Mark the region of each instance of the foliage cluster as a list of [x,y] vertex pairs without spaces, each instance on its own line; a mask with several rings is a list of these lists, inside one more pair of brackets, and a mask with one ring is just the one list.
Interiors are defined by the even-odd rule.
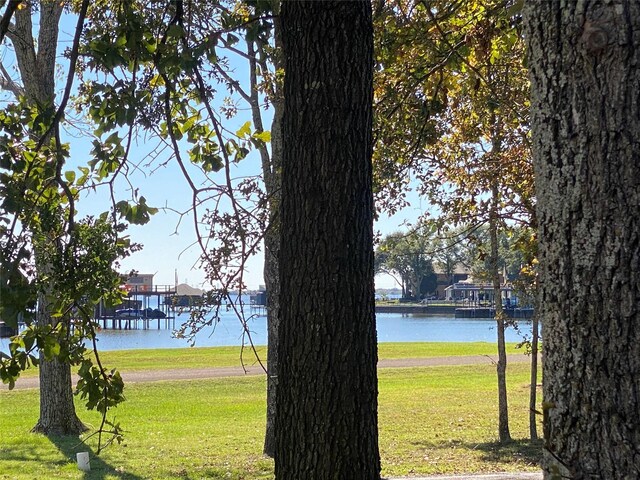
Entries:
[[375,118],[376,147],[374,157],[380,207],[391,214],[406,205],[406,189],[414,188],[431,203],[431,207],[413,228],[420,231],[422,223],[436,226],[440,237],[452,246],[467,238],[473,242],[479,260],[484,260],[492,249],[483,241],[480,229],[496,217],[496,226],[529,261],[525,266],[535,257],[534,244],[530,240],[536,224],[533,179],[529,146],[529,89],[519,3],[508,0],[487,0],[464,2],[428,2],[399,0],[379,3],[376,14],[377,67],[376,71]]
[[[76,390],[88,399],[87,405],[104,411],[122,400],[120,376],[102,366],[96,350],[97,368],[87,356],[86,341],[95,343],[94,306],[101,301],[109,305],[122,301],[117,260],[139,248],[122,235],[125,223],[145,224],[155,211],[132,185],[132,200],[117,200],[112,191],[117,179],[124,179],[137,164],[130,157],[133,142],[141,132],[168,146],[192,190],[192,210],[180,214],[192,216],[203,255],[203,265],[216,289],[210,292],[204,310],[194,310],[194,320],[181,334],[193,335],[204,322],[210,322],[209,308],[217,308],[232,290],[245,288],[242,280],[244,261],[259,248],[266,225],[265,198],[256,178],[234,178],[233,168],[256,146],[264,147],[271,135],[261,129],[253,132],[249,121],[233,132],[222,122],[234,116],[238,109],[232,94],[241,90],[240,83],[229,74],[229,53],[242,56],[237,30],[242,30],[248,44],[269,44],[268,2],[233,3],[221,2],[159,2],[153,5],[142,2],[35,2],[29,5],[13,2],[7,8],[1,33],[11,41],[22,79],[15,80],[2,68],[2,85],[15,96],[1,116],[0,185],[3,199],[0,220],[2,251],[2,318],[14,325],[19,319],[28,321],[28,328],[15,339],[1,369],[3,381],[13,384],[22,368],[38,362],[35,352],[80,366],[81,380]],[[54,79],[48,75],[32,77],[24,59],[38,59],[31,67],[34,72],[46,62],[53,76],[60,16],[65,12],[78,19],[72,47],[64,53],[69,62],[65,89],[58,104],[54,104]],[[63,128],[73,128],[72,113],[81,114],[94,130],[92,156],[77,172],[64,169],[70,150],[61,133]],[[77,220],[76,203],[83,191],[103,185],[111,189],[111,210],[96,219]],[[259,86],[265,106],[269,102],[269,81]],[[219,84],[230,93],[215,105]],[[259,64],[264,79],[273,78],[264,61]],[[204,187],[197,186],[203,177],[209,179]],[[220,182],[209,175],[218,171]],[[36,29],[31,18],[41,19]],[[26,312],[34,312],[33,324]],[[194,179],[194,171],[203,175]]]

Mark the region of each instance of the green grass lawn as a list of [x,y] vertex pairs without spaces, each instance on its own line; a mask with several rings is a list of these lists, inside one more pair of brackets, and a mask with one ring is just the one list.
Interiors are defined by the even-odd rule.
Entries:
[[[38,416],[37,390],[0,391],[0,479],[98,479],[102,480],[175,479],[256,479],[273,477],[273,462],[261,455],[265,412],[265,377],[238,377],[206,380],[130,384],[126,388],[127,401],[116,410],[116,419],[126,430],[125,444],[111,446],[98,457],[91,453],[91,473],[80,472],[74,464],[75,452],[95,449],[95,439],[90,439],[87,446],[80,445],[77,438],[50,438],[29,433]],[[435,473],[535,470],[542,446],[523,440],[528,434],[528,364],[511,364],[508,371],[511,432],[516,441],[503,447],[496,444],[497,428],[495,368],[490,365],[393,369],[380,369],[379,425],[383,475],[413,475]],[[423,348],[432,353],[425,345],[405,344],[407,355],[402,354],[400,345],[390,346],[387,355],[413,357]],[[122,356],[153,355],[148,351],[112,353],[104,362],[115,363]],[[79,403],[78,410],[82,420],[94,427],[100,422],[97,414],[85,412]],[[149,360],[156,368],[169,368],[175,357],[165,351],[164,362],[154,357]],[[494,348],[491,344],[476,344],[463,354],[487,347]],[[218,352],[220,361],[227,355],[238,360],[235,352]],[[457,351],[459,347],[443,347],[442,351]],[[195,360],[183,360],[188,366]]]
[[[195,347],[191,348],[123,350],[119,351],[106,351],[99,353],[102,363],[109,368],[116,368],[122,371],[156,370],[174,368],[228,367],[241,365],[241,361],[248,365],[252,365],[257,363],[256,355],[248,348],[243,350],[239,347]],[[378,347],[378,354],[381,359],[414,358],[468,355],[496,355],[496,343],[480,342],[460,342],[456,343],[438,342],[416,342],[414,343],[380,343]],[[257,346],[256,351],[261,361],[266,363],[267,348],[263,346]],[[516,349],[516,343],[507,344],[507,353],[523,353],[523,350]],[[31,368],[21,374],[27,377],[37,375],[37,369]]]

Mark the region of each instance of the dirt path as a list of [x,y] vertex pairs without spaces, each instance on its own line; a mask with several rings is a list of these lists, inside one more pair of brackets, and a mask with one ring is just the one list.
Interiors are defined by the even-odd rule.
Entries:
[[[125,371],[121,372],[123,378],[126,383],[148,382],[182,380],[206,379],[250,375],[265,375],[264,370],[259,366],[238,367],[195,368],[135,371]],[[378,368],[401,368],[439,366],[490,364],[495,363],[495,358],[488,356],[476,355],[472,356],[459,356],[401,359],[381,359],[378,363]],[[16,383],[15,389],[37,388],[39,384],[38,377],[20,378]],[[523,354],[510,354],[508,358],[508,363],[515,363],[530,362],[530,357]],[[8,390],[8,385],[0,383],[0,391]]]

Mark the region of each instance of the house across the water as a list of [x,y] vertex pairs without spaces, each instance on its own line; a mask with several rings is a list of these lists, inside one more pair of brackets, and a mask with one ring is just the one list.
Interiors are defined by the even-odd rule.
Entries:
[[[486,282],[478,283],[474,282],[472,278],[452,284],[445,288],[445,300],[472,306],[493,306],[496,295],[492,284]],[[517,305],[517,298],[510,284],[503,284],[500,289],[500,295],[501,303],[508,307]]]

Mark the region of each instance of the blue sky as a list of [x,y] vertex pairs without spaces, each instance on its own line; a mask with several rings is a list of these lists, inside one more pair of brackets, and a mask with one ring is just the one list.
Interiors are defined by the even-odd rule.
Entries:
[[[194,243],[196,239],[192,217],[182,218],[177,212],[187,211],[191,204],[191,192],[179,169],[174,161],[161,165],[166,156],[161,156],[150,166],[146,155],[158,145],[151,140],[140,136],[136,141],[130,158],[140,164],[130,175],[131,182],[138,194],[145,197],[148,205],[162,209],[145,226],[130,226],[128,233],[132,240],[143,245],[143,250],[124,260],[121,266],[123,271],[134,269],[142,273],[155,273],[154,281],[156,285],[173,284],[177,271],[178,282],[200,287],[208,287],[203,269],[198,268],[200,249]],[[374,228],[383,235],[398,230],[404,221],[413,221],[424,212],[426,205],[414,192],[407,196],[412,205],[390,218],[382,213]],[[89,160],[92,137],[73,129],[68,131],[66,139],[71,144],[71,159],[68,170],[85,163]],[[81,214],[96,214],[108,209],[110,203],[106,189],[82,195],[78,205]],[[263,284],[262,271],[263,256],[261,252],[249,261],[245,273],[245,282],[251,290]],[[65,14],[61,23],[59,53],[71,43],[75,19]],[[257,156],[252,154],[237,167],[237,176],[253,174],[259,171]],[[10,49],[3,47],[0,58],[7,70],[15,73],[15,66]],[[130,198],[132,194],[130,185],[125,182],[118,182],[116,192],[117,200]],[[250,112],[241,110],[236,118],[232,119],[228,128],[233,131],[250,118]],[[391,288],[397,286],[390,276],[381,276],[375,280],[377,288]],[[247,78],[245,65],[237,61],[234,65],[238,79]],[[66,60],[60,56],[61,73],[65,71]],[[4,102],[9,99],[6,92],[1,94],[0,101]],[[61,91],[65,73],[59,77]],[[268,112],[264,117],[270,121]]]
[[[122,269],[126,271],[134,269],[142,273],[155,273],[154,281],[156,285],[173,284],[176,272],[180,283],[186,283],[199,287],[207,287],[204,271],[197,266],[200,252],[199,246],[195,245],[196,237],[192,217],[181,218],[177,211],[186,211],[190,206],[191,192],[174,161],[165,166],[157,168],[153,173],[149,173],[149,169],[142,169],[131,175],[135,187],[139,189],[139,194],[146,198],[148,204],[161,209],[156,215],[152,216],[150,222],[143,226],[130,226],[127,232],[133,241],[143,244],[144,248],[122,262]],[[424,212],[425,203],[413,193],[408,196],[413,204],[392,217],[381,214],[374,228],[383,235],[396,231],[404,221],[413,221]],[[261,252],[249,261],[245,274],[245,283],[254,290],[264,283],[262,275],[263,256]],[[78,206],[83,213],[97,213],[106,209],[109,203],[105,190],[100,194],[93,194],[80,199]],[[376,288],[392,288],[397,286],[391,277],[384,275],[376,279]],[[250,155],[237,173],[241,175],[256,169],[256,159]],[[129,187],[121,184],[117,194],[123,198],[130,195]],[[72,149],[74,153],[86,147],[85,142],[74,142]]]

